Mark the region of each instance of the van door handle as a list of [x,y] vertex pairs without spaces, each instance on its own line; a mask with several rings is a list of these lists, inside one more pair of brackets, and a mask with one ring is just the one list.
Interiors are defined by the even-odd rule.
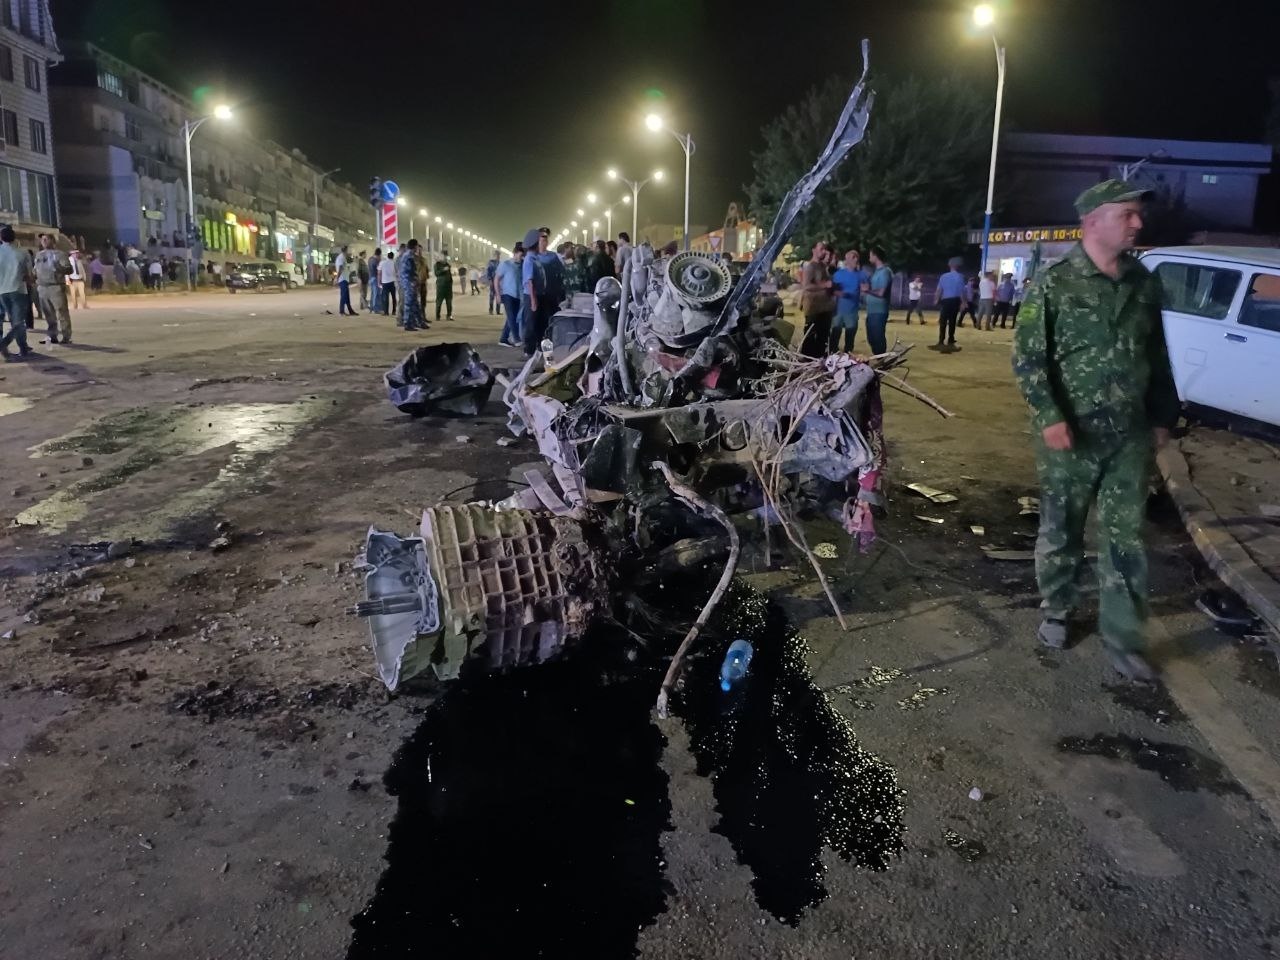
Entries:
[[1225,339],[1235,342],[1247,342],[1247,337],[1233,333],[1227,333],[1223,335]]

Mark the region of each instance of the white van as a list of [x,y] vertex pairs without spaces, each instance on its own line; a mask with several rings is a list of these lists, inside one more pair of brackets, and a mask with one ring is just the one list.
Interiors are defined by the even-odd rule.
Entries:
[[1234,247],[1186,246],[1151,249],[1141,256],[1141,262],[1161,279],[1163,287],[1163,323],[1174,377],[1180,400],[1280,426],[1280,249]]
[[306,283],[306,276],[304,268],[299,263],[291,263],[287,261],[280,261],[278,265],[281,271],[289,280],[290,288],[296,289]]

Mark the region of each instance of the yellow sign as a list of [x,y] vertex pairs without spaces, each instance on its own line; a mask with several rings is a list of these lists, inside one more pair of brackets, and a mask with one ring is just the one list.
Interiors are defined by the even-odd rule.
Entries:
[[[1081,239],[1081,229],[1079,225],[1071,226],[1053,226],[1001,229],[992,229],[988,235],[988,242],[992,244],[1009,243],[1058,242],[1073,242]],[[983,239],[981,230],[969,231],[969,243],[980,244]]]
[[237,218],[235,214],[231,212],[226,212],[224,215],[224,222],[228,224],[233,224],[233,225],[237,223]]

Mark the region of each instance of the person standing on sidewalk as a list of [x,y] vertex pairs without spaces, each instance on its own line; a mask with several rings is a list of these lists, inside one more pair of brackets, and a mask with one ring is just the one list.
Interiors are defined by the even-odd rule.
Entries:
[[1040,529],[1036,549],[1036,575],[1042,598],[1039,640],[1057,650],[1068,645],[1069,621],[1079,601],[1078,576],[1084,561],[1084,532],[1090,508],[1096,504],[1098,519],[1099,632],[1114,668],[1129,680],[1152,682],[1156,675],[1143,656],[1147,610],[1147,561],[1141,534],[1152,449],[1164,445],[1180,411],[1163,332],[1160,281],[1130,254],[1142,225],[1141,204],[1151,193],[1124,181],[1108,180],[1087,189],[1074,202],[1082,224],[1082,239],[1060,260],[1035,278],[1021,310],[1023,323],[1014,334],[1013,370],[1030,410],[1040,488]]
[[53,239],[49,234],[41,234],[39,238],[40,249],[35,258],[35,272],[38,296],[42,313],[47,325],[47,344],[70,343],[72,331],[68,307],[66,279],[71,270],[67,256],[55,246]]
[[79,250],[73,249],[70,253],[70,271],[66,279],[70,305],[73,309],[78,306],[81,310],[88,307],[85,290],[86,272],[84,262]]
[[852,248],[845,253],[841,267],[834,272],[832,280],[836,293],[836,307],[827,352],[836,353],[842,330],[844,335],[844,352],[853,352],[859,325],[859,311],[863,289],[867,284],[867,277],[861,267],[858,251]]
[[1002,278],[1000,283],[995,292],[995,298],[993,322],[998,321],[1001,329],[1005,329],[1016,287],[1014,282],[1012,273],[1005,273]]
[[500,256],[499,251],[495,249],[486,265],[485,277],[488,288],[488,310],[489,314],[502,313],[502,304],[500,296],[497,290],[496,277],[500,262]]
[[357,260],[357,276],[359,284],[361,310],[369,310],[369,283],[370,275],[368,263],[365,251],[361,251]]
[[425,264],[419,255],[419,247],[417,239],[410,239],[405,250],[398,263],[398,275],[400,283],[401,309],[403,327],[406,331],[423,330],[429,326],[425,319],[423,304],[419,297],[418,271],[425,269]]
[[9,348],[10,343],[16,341],[19,349],[18,358],[24,358],[33,353],[27,342],[27,330],[30,313],[28,282],[32,272],[29,257],[15,244],[15,234],[11,226],[0,227],[0,312],[9,324],[9,329],[0,340],[0,351],[5,363],[15,359]]
[[348,261],[348,249],[346,245],[342,246],[334,264],[336,275],[335,281],[339,291],[339,315],[356,315],[350,300],[350,265]]
[[883,248],[872,246],[869,250],[869,258],[874,269],[868,282],[868,290],[865,297],[866,307],[866,330],[868,342],[872,355],[878,355],[887,352],[886,330],[888,322],[893,279],[892,270],[885,261]]
[[905,319],[905,324],[910,326],[912,314],[918,314],[922,326],[925,322],[924,315],[920,306],[920,302],[923,291],[923,281],[921,275],[916,275],[908,285],[908,308]]
[[935,303],[939,308],[939,326],[937,343],[930,348],[942,351],[952,351],[957,350],[955,339],[957,320],[966,287],[965,279],[960,271],[961,259],[954,258],[949,261],[949,271],[940,277],[935,296]]
[[379,263],[378,279],[380,287],[380,296],[383,315],[387,316],[394,313],[399,320],[399,314],[397,306],[396,270],[395,253],[389,250]]
[[449,250],[443,250],[443,259],[436,261],[433,269],[436,282],[436,321],[440,321],[441,304],[447,305],[447,320],[453,320],[453,303],[452,282],[453,278],[452,269],[449,262]]
[[829,346],[830,333],[836,305],[829,265],[833,251],[825,241],[819,240],[813,246],[810,260],[804,265],[801,275],[801,309],[805,318],[800,353],[815,359],[824,356]]
[[382,285],[380,267],[383,258],[381,248],[375,248],[373,255],[367,262],[367,266],[369,281],[369,310],[373,313],[383,312]]
[[975,329],[991,330],[996,286],[993,272],[984,272],[980,278],[978,286],[978,312],[974,319]]
[[498,343],[515,348],[521,346],[521,332],[518,321],[521,304],[521,273],[524,250],[522,241],[514,245],[512,256],[499,264],[494,281],[499,294],[499,298],[506,315],[506,320]]

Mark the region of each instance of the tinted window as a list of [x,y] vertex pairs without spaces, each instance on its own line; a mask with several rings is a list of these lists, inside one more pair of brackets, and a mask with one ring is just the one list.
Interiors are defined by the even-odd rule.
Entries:
[[1251,279],[1249,289],[1242,304],[1238,320],[1239,324],[1280,332],[1280,275],[1256,274]]
[[1218,267],[1172,261],[1159,264],[1154,271],[1163,284],[1164,309],[1217,320],[1225,319],[1242,277],[1239,271]]

